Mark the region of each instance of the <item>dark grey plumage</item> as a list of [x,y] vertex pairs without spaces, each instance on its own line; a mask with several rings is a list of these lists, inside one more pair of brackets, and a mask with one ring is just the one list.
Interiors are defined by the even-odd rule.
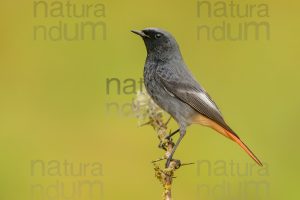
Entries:
[[[149,37],[144,37],[147,50],[147,56],[144,68],[144,78],[146,89],[149,94],[158,105],[171,114],[180,125],[180,126],[185,128],[186,126],[190,125],[189,118],[195,114],[195,110],[224,126],[227,126],[216,104],[195,79],[186,66],[181,55],[178,45],[172,35],[165,31],[155,28],[147,28],[142,31]],[[160,34],[159,38],[155,38],[157,34]]]
[[194,116],[203,116],[211,120],[232,134],[238,139],[240,139],[229,126],[225,122],[220,111],[215,103],[200,84],[197,82],[188,69],[181,55],[179,47],[173,36],[169,33],[161,29],[155,28],[147,28],[141,31],[132,31],[142,37],[146,46],[147,52],[147,56],[144,68],[144,82],[147,91],[152,98],[159,106],[170,114],[177,122],[180,128],[180,137],[177,142],[170,157],[167,162],[167,167],[175,151],[186,131],[186,127],[193,123]]

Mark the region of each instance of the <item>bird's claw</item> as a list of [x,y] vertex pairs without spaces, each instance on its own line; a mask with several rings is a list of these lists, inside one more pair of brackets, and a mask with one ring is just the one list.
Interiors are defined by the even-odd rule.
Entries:
[[180,160],[172,159],[173,158],[168,158],[166,164],[165,168],[169,168],[175,170],[173,169],[177,169],[182,165]]

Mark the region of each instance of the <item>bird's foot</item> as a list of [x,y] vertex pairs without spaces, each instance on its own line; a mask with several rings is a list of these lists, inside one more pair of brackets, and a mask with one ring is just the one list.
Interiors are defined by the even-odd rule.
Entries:
[[172,143],[172,138],[169,138],[169,140],[166,136],[165,138],[161,140],[158,146],[160,148],[165,150],[166,152],[167,150],[167,149],[170,143]]
[[171,159],[168,158],[166,163],[165,168],[176,169],[178,169],[181,165],[181,161],[179,160],[174,159],[170,158]]

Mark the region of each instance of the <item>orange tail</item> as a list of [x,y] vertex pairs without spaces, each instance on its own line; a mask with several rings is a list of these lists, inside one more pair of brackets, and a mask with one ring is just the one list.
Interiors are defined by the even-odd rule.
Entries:
[[263,166],[263,164],[261,162],[254,154],[240,139],[230,132],[226,130],[226,132],[229,138],[231,139],[241,146],[246,153],[255,161],[258,165]]
[[258,165],[263,166],[261,162],[254,154],[239,138],[235,133],[232,133],[230,128],[226,129],[218,124],[212,120],[204,116],[199,114],[200,115],[195,115],[193,119],[193,123],[196,123],[207,126],[212,128],[226,137],[234,141],[241,146],[244,150]]

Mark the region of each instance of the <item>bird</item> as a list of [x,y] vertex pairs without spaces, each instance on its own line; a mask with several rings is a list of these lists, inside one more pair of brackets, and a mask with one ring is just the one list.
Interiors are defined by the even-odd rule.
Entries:
[[187,127],[193,124],[198,124],[209,127],[231,140],[237,143],[258,165],[263,166],[262,163],[225,121],[218,107],[211,97],[195,78],[185,63],[178,44],[172,34],[167,31],[160,28],[146,28],[142,30],[132,30],[130,31],[140,36],[143,40],[146,47],[147,54],[144,69],[144,84],[147,92],[156,104],[174,118],[180,128],[170,135],[171,137],[179,131],[180,135],[166,161],[166,167],[168,167],[173,158],[175,152],[186,133]]

